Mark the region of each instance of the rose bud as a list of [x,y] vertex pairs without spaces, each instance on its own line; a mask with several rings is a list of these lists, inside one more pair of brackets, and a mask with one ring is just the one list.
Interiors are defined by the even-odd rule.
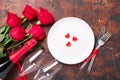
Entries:
[[10,36],[13,40],[19,42],[17,41],[21,41],[25,38],[26,34],[25,29],[19,26],[17,27],[15,27],[10,30]]
[[32,20],[36,17],[37,17],[38,12],[36,11],[38,10],[36,10],[30,6],[28,5],[27,4],[23,11],[23,13],[24,17],[28,19],[28,20]]
[[38,40],[43,40],[41,39],[45,38],[46,35],[43,29],[38,25],[34,24],[31,29],[30,29],[28,33],[32,35],[32,37]]
[[8,12],[7,20],[6,23],[11,27],[20,26],[22,23],[22,19],[16,15],[12,13]]
[[53,15],[49,12],[47,12],[49,11],[45,9],[40,7],[40,13],[38,15],[39,22],[38,20],[37,24],[41,23],[39,24],[46,25],[53,24],[55,21]]

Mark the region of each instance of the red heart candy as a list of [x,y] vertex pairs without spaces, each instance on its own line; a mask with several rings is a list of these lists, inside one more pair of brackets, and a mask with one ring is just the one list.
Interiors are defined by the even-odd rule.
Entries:
[[70,38],[70,34],[68,32],[65,36],[65,38]]
[[71,42],[67,42],[66,45],[68,47],[72,46],[71,45]]
[[76,36],[73,36],[72,40],[75,41],[77,41],[78,40]]

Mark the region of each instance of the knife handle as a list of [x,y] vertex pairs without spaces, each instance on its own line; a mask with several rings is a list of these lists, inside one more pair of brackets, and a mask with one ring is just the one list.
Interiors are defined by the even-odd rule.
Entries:
[[91,71],[92,67],[93,64],[96,56],[96,53],[92,58],[89,64],[88,69],[89,73]]

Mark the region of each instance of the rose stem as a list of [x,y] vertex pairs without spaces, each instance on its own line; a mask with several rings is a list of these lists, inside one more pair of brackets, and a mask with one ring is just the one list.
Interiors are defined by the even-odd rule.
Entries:
[[20,45],[28,40],[33,36],[31,35],[30,34],[27,38],[20,42],[15,45],[8,47],[7,50],[8,50],[15,47]]

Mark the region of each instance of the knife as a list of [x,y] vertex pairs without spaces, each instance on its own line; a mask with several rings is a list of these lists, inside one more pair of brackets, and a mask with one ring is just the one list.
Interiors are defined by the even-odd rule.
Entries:
[[[104,26],[102,27],[97,40],[97,44],[95,45],[98,45],[98,42],[101,37],[105,34],[105,27]],[[90,72],[95,59],[96,55],[96,53],[92,58],[90,62],[88,68],[89,73]]]
[[105,33],[105,27],[104,25],[101,29],[101,30],[98,37],[97,43],[98,45],[98,41]]
[[[105,27],[103,26],[100,31],[97,41],[96,46],[98,44],[98,40],[104,35],[105,31]],[[89,61],[84,62],[81,66],[80,69],[83,69]],[[90,68],[87,70],[90,70],[92,66],[90,65],[92,65],[94,60],[93,59],[90,63],[88,68]],[[94,57],[94,56],[93,55],[93,57]]]

